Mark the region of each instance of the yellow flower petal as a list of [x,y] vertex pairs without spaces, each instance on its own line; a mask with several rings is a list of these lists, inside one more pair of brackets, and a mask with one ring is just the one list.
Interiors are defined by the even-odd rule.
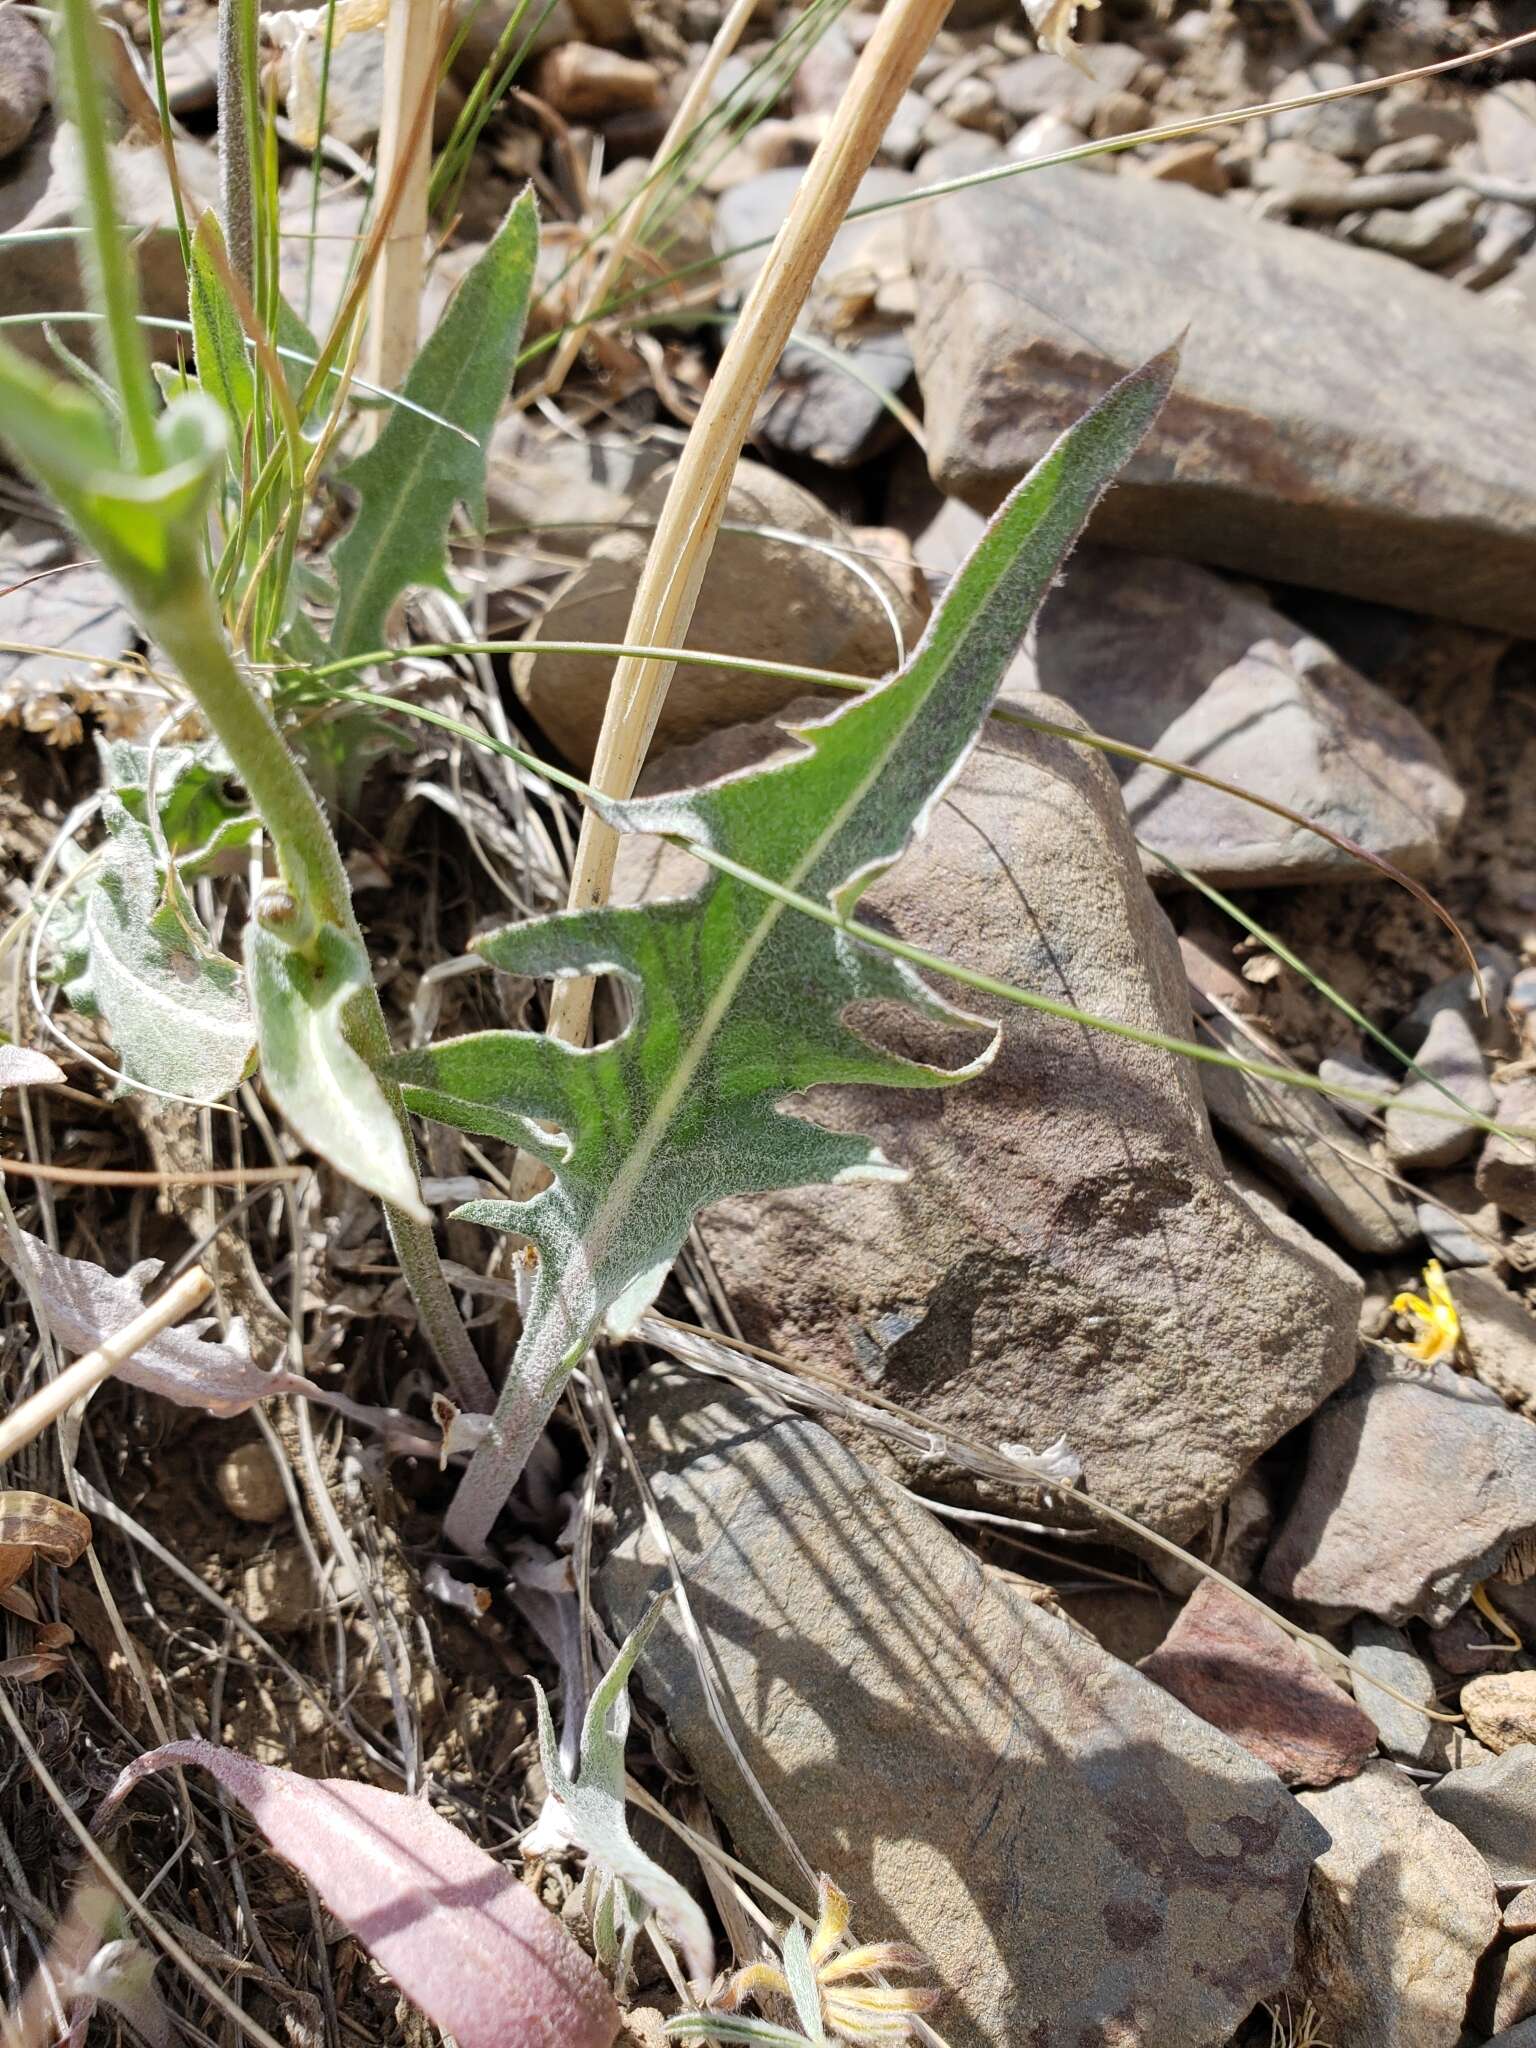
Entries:
[[1439,1262],[1431,1259],[1424,1267],[1423,1277],[1427,1298],[1407,1292],[1397,1295],[1391,1304],[1395,1313],[1409,1317],[1423,1328],[1415,1340],[1401,1347],[1407,1354],[1427,1365],[1454,1353],[1460,1338],[1460,1324],[1454,1300]]
[[819,1918],[810,1942],[809,1954],[813,1966],[818,1966],[837,1946],[849,1924],[851,1909],[847,1896],[827,1876],[822,1875],[819,1881]]
[[735,1973],[714,2002],[720,2010],[735,2011],[745,1999],[766,1994],[791,1999],[790,1987],[782,1970],[767,1962],[760,1962],[743,1968]]

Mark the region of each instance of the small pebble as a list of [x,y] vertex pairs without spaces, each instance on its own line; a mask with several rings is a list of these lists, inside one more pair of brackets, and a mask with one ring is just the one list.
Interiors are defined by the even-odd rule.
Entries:
[[224,1456],[215,1471],[215,1487],[225,1507],[240,1521],[257,1524],[271,1524],[283,1518],[289,1508],[282,1477],[266,1443],[248,1442],[237,1446]]
[[274,1633],[291,1633],[303,1627],[316,1609],[316,1591],[309,1560],[299,1545],[288,1545],[261,1556],[246,1568],[242,1583],[241,1611],[255,1629]]
[[548,51],[539,63],[535,75],[537,95],[561,115],[569,119],[599,119],[632,109],[657,106],[661,91],[661,76],[652,65],[591,44],[568,42]]
[[1448,1008],[1435,1016],[1416,1058],[1426,1078],[1411,1077],[1386,1113],[1388,1156],[1394,1166],[1406,1172],[1456,1165],[1479,1143],[1478,1126],[1439,1114],[1456,1106],[1441,1090],[1446,1090],[1463,1106],[1483,1116],[1491,1115],[1496,1105],[1480,1048],[1466,1012]]
[[[1326,1056],[1321,1061],[1317,1070],[1319,1079],[1334,1086],[1372,1092],[1378,1095],[1391,1095],[1397,1084],[1393,1078],[1385,1074],[1361,1054],[1348,1052]],[[1347,1097],[1329,1097],[1331,1105],[1341,1117],[1357,1128],[1365,1128],[1376,1113],[1368,1105],[1352,1101]]]
[[1219,198],[1229,189],[1230,180],[1217,144],[1209,141],[1194,140],[1168,146],[1144,161],[1141,167],[1145,175],[1157,181],[1183,184]]
[[1420,135],[1387,144],[1375,151],[1367,160],[1364,168],[1367,175],[1388,175],[1432,170],[1442,168],[1448,158],[1448,145],[1442,136]]
[[1496,1754],[1536,1740],[1536,1671],[1508,1671],[1473,1677],[1461,1690],[1461,1707],[1475,1736]]

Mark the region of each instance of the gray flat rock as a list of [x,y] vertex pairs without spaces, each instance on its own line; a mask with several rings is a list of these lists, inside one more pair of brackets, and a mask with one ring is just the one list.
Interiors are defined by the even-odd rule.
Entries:
[[[1433,1669],[1415,1650],[1407,1633],[1363,1615],[1352,1626],[1351,1660],[1356,1668],[1355,1695],[1358,1705],[1374,1722],[1382,1748],[1393,1758],[1417,1766],[1445,1771],[1486,1759],[1489,1753],[1463,1728],[1436,1718],[1404,1702],[1414,1702],[1436,1714],[1455,1711],[1454,1689],[1446,1682],[1443,1698]],[[1378,1687],[1359,1677],[1362,1672],[1383,1682]]]
[[1426,1801],[1436,1813],[1461,1831],[1484,1856],[1498,1885],[1522,1886],[1536,1879],[1536,1744],[1518,1745],[1489,1761],[1448,1775],[1426,1791]]
[[1096,537],[1135,546],[1154,534],[1167,553],[1526,634],[1536,631],[1536,479],[1525,456],[1525,423],[1536,406],[1536,343],[1527,324],[1395,259],[1251,215],[1186,188],[1063,166],[924,206],[911,216],[919,308],[913,337],[934,475],[944,489],[989,507],[1116,378],[1187,329],[1177,393],[1094,522]]
[[1372,1345],[1351,1383],[1315,1418],[1301,1487],[1265,1564],[1261,1582],[1272,1595],[1332,1610],[1362,1611],[1398,1625],[1417,1616],[1437,1628],[1450,1620],[1474,1587],[1497,1571],[1512,1543],[1536,1529],[1536,1425],[1510,1412],[1488,1389],[1440,1364],[1426,1369]]
[[1476,1377],[1504,1401],[1530,1415],[1536,1415],[1536,1318],[1522,1300],[1489,1272],[1457,1271],[1447,1277],[1460,1322],[1462,1352]]
[[[641,1388],[640,1440],[670,1440],[654,1491],[750,1763],[806,1857],[848,1891],[860,1939],[907,1938],[927,1953],[947,1994],[934,2020],[951,2048],[1076,2048],[1088,2041],[1126,2048],[1217,2048],[1255,2003],[1285,1981],[1308,1866],[1328,1839],[1263,1765],[1084,1635],[993,1577],[932,1516],[867,1469],[818,1425],[676,1376]],[[805,1888],[709,1720],[690,1651],[669,1612],[641,1658],[638,1676],[748,1863],[797,1895]],[[644,1531],[629,1535],[601,1568],[598,1591],[616,1632],[631,1628],[667,1572]]]
[[1387,1152],[1393,1164],[1406,1173],[1449,1167],[1467,1157],[1480,1142],[1477,1125],[1423,1112],[1453,1110],[1457,1103],[1483,1117],[1492,1116],[1496,1102],[1479,1044],[1467,1014],[1449,1007],[1436,1014],[1415,1057],[1424,1074],[1409,1076],[1385,1115]]
[[[913,352],[901,322],[862,320],[854,333],[838,310],[844,295],[840,282],[871,260],[876,271],[888,267],[878,252],[889,248],[894,268],[903,268],[901,228],[878,216],[844,226],[836,235],[797,327],[820,335],[818,349],[792,346],[785,352],[754,430],[769,446],[834,467],[854,467],[899,437],[901,429],[885,398],[900,395],[914,378]],[[717,252],[743,251],[726,259],[724,273],[730,291],[743,293],[765,260],[766,249],[745,247],[777,232],[806,173],[802,166],[767,170],[722,194],[715,214],[714,239]],[[892,166],[876,166],[859,182],[854,205],[869,204],[904,194],[915,182],[910,173]]]
[[[1010,673],[1004,692],[1038,688],[1068,701],[1095,730],[1267,797],[1411,871],[1433,870],[1463,813],[1463,797],[1438,746],[1413,713],[1259,598],[1208,570],[1170,558],[1084,547]],[[1356,859],[1298,823],[1160,769],[1112,759],[1153,879],[1169,877],[1158,853],[1218,885],[1274,884],[1365,873]]]
[[[1532,1141],[1490,1134],[1484,1141],[1477,1169],[1478,1189],[1502,1209],[1527,1224],[1536,1224],[1536,1145]],[[1524,1076],[1497,1090],[1496,1122],[1536,1129],[1536,1077]]]
[[[1207,1063],[1199,1071],[1206,1104],[1217,1123],[1251,1150],[1282,1185],[1308,1200],[1345,1242],[1359,1251],[1379,1257],[1402,1251],[1417,1242],[1419,1229],[1413,1201],[1388,1177],[1362,1137],[1351,1130],[1328,1101],[1316,1093]],[[1278,1054],[1217,1015],[1206,1020],[1211,1041],[1237,1056],[1250,1060],[1278,1059]]]
[[[119,217],[130,231],[144,312],[161,318],[186,319],[186,289],[171,188],[159,147],[122,141],[112,145],[111,164]],[[46,115],[7,165],[0,187],[0,234],[73,228],[82,203],[82,183],[73,127]],[[52,239],[15,243],[5,248],[5,313],[65,313],[86,308],[87,296],[79,264],[79,243],[72,234]],[[210,153],[189,141],[178,143],[177,160],[189,212],[193,218],[213,199],[215,179]],[[8,329],[9,340],[57,374],[59,365],[38,323]],[[151,328],[145,336],[156,357],[173,360],[181,337]],[[64,339],[78,349],[85,329],[61,320]]]

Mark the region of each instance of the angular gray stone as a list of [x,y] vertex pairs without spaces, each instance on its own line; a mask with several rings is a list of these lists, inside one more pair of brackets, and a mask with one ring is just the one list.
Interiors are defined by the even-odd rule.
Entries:
[[1481,2026],[1498,2028],[1502,2039],[1504,2030],[1536,2014],[1536,1935],[1528,1935],[1518,1939],[1490,1959],[1473,2008],[1474,2017]]
[[[896,666],[896,641],[882,602],[891,606],[908,648],[921,630],[916,613],[889,579],[866,563],[851,535],[807,490],[756,462],[741,462],[727,499],[726,518],[735,529],[721,534],[710,561],[690,632],[691,643],[730,655],[771,654],[775,660],[876,677]],[[529,638],[618,642],[625,638],[631,602],[669,479],[659,476],[646,485],[630,509],[633,527],[604,536],[557,594]],[[600,655],[514,656],[514,683],[521,703],[564,755],[584,768],[592,758],[614,664]],[[776,710],[803,688],[763,675],[701,666],[680,666],[663,705],[655,743],[660,749]]]
[[1482,1859],[1394,1766],[1381,1761],[1327,1790],[1299,1794],[1301,1804],[1327,1827],[1333,1842],[1318,1861],[1307,1895],[1298,1944],[1298,1978],[1324,2021],[1324,2038],[1355,2048],[1454,2048],[1465,2021],[1476,1968],[1499,1926],[1493,1881]]
[[1332,1610],[1366,1612],[1397,1625],[1418,1617],[1437,1628],[1450,1620],[1475,1586],[1497,1571],[1512,1543],[1536,1530],[1536,1425],[1510,1413],[1489,1390],[1441,1365],[1425,1369],[1372,1345],[1351,1383],[1319,1413],[1313,1425],[1302,1485],[1263,1569],[1262,1584],[1272,1595]]
[[[820,349],[788,348],[754,429],[767,445],[838,468],[860,463],[899,436],[901,428],[883,398],[899,395],[912,380],[914,363],[903,323],[859,318],[849,331],[840,281],[859,273],[854,303],[874,296],[865,283],[864,265],[905,271],[904,238],[897,215],[844,225],[834,239],[797,326],[820,337]],[[731,290],[743,293],[765,261],[766,249],[745,247],[777,232],[806,173],[804,167],[769,170],[729,189],[718,202],[714,230],[716,251],[742,250],[724,262],[724,275]],[[859,181],[855,206],[904,195],[916,183],[909,172],[879,165]],[[836,360],[846,353],[848,367]]]
[[1492,1116],[1495,1106],[1494,1093],[1477,1039],[1467,1015],[1459,1009],[1444,1009],[1434,1018],[1416,1058],[1428,1079],[1410,1075],[1385,1114],[1388,1158],[1402,1171],[1411,1172],[1454,1166],[1477,1147],[1479,1133],[1477,1125],[1421,1113],[1426,1109],[1448,1111],[1455,1107],[1440,1090],[1449,1090],[1456,1102],[1484,1117]]
[[[1352,669],[1257,596],[1200,567],[1172,559],[1084,547],[1011,671],[1003,692],[1038,689],[1065,699],[1100,733],[1180,761],[1282,804],[1416,873],[1435,868],[1465,803],[1439,747],[1410,710]],[[1145,765],[1113,761],[1139,840],[1220,886],[1284,883],[1365,874],[1357,860],[1300,825],[1231,796]],[[1151,859],[1153,879],[1168,872]]]
[[1536,1878],[1536,1745],[1519,1745],[1485,1763],[1454,1772],[1430,1787],[1424,1795],[1431,1808],[1463,1833],[1485,1858],[1499,1886],[1526,1885]]
[[[1368,156],[1378,141],[1377,109],[1373,95],[1362,95],[1273,115],[1267,125],[1273,138],[1303,143],[1332,157],[1355,161]],[[1277,101],[1297,98],[1355,83],[1365,74],[1357,65],[1335,58],[1321,58],[1284,76],[1269,95]]]
[[210,10],[175,25],[165,37],[164,57],[168,100],[172,112],[179,116],[204,112],[215,107],[217,96],[218,29],[216,12]]
[[[833,1125],[866,1132],[912,1174],[908,1182],[800,1189],[718,1204],[701,1218],[702,1233],[745,1335],[879,1389],[946,1429],[1044,1444],[1062,1432],[1084,1462],[1088,1489],[1163,1531],[1183,1536],[1202,1528],[1261,1452],[1308,1415],[1351,1368],[1360,1281],[1288,1218],[1258,1218],[1224,1174],[1190,1062],[967,993],[967,1006],[1002,1018],[1002,1048],[987,1074],[952,1090],[817,1089],[810,1110]],[[927,833],[871,891],[864,911],[910,940],[1094,1013],[1188,1038],[1194,1026],[1176,942],[1139,869],[1119,793],[1099,754],[1028,730],[994,724],[932,816]],[[698,863],[653,841],[626,845],[620,868],[623,895],[674,894],[695,885]],[[651,787],[694,783],[768,752],[768,734],[741,730],[668,759]],[[962,1045],[904,1021],[888,1026],[902,1046],[952,1065]],[[1066,706],[1027,699],[1044,717],[1071,722]]]
[[[1284,1982],[1308,1866],[1327,1839],[1261,1764],[1082,1634],[996,1579],[924,1510],[868,1470],[816,1424],[677,1378],[643,1388],[639,1438],[657,1435],[656,1404],[672,1402],[671,1457],[652,1483],[748,1761],[807,1858],[847,1890],[861,1939],[907,1938],[927,1953],[947,1994],[934,2021],[953,2048],[1076,2048],[1088,2041],[1126,2048],[1216,2048],[1257,2000]],[[641,1658],[638,1677],[750,1865],[798,1895],[804,1887],[710,1721],[687,1643],[668,1613]],[[644,1529],[624,1540],[601,1569],[598,1591],[616,1633],[630,1629],[667,1572]]]
[[[161,318],[185,319],[186,291],[171,190],[159,146],[124,142],[112,146],[112,171],[119,216],[131,233],[144,312]],[[81,206],[81,181],[73,128],[50,117],[42,121],[0,178],[0,234],[73,227]],[[72,236],[11,244],[4,252],[4,309],[7,314],[82,311],[88,303],[79,263],[79,241]],[[189,211],[194,218],[215,196],[211,158],[193,143],[180,143],[176,156]],[[9,340],[57,373],[58,363],[38,324],[7,329]],[[173,360],[181,337],[150,328],[145,337],[158,358]],[[61,322],[66,341],[79,347],[83,329]]]
[[1462,1351],[1475,1377],[1504,1401],[1536,1417],[1536,1319],[1522,1300],[1490,1273],[1474,1270],[1454,1272],[1446,1277],[1460,1319]]
[[1480,153],[1485,170],[1498,179],[1526,181],[1536,179],[1536,81],[1524,78],[1504,80],[1493,88],[1478,94],[1472,104]]
[[[1435,1673],[1416,1651],[1406,1633],[1369,1617],[1359,1617],[1352,1628],[1351,1660],[1356,1668],[1355,1695],[1357,1703],[1375,1724],[1382,1748],[1393,1758],[1417,1766],[1442,1770],[1485,1759],[1487,1752],[1459,1726],[1433,1718],[1403,1702],[1412,1700],[1435,1713],[1456,1712],[1449,1687],[1443,1699],[1437,1688]],[[1383,1682],[1381,1687],[1361,1680],[1360,1671]]]
[[1481,203],[1475,193],[1458,187],[1400,211],[1384,207],[1369,214],[1352,238],[1358,246],[1386,253],[1432,270],[1451,262],[1476,247],[1481,238]]
[[1501,1258],[1503,1230],[1497,1206],[1481,1196],[1469,1171],[1434,1176],[1422,1185],[1426,1199],[1416,1203],[1416,1218],[1432,1254],[1448,1269],[1492,1266]]
[[[1321,1095],[1206,1063],[1199,1071],[1207,1107],[1218,1123],[1257,1155],[1280,1182],[1311,1202],[1329,1225],[1354,1249],[1381,1257],[1403,1250],[1418,1241],[1418,1226],[1413,1203],[1376,1164],[1365,1140],[1349,1130],[1336,1110]],[[1279,1055],[1261,1039],[1256,1042],[1219,1015],[1205,1021],[1213,1043],[1249,1060],[1277,1059]]]
[[[31,729],[46,731],[57,717],[55,691],[62,684],[93,678],[93,661],[112,662],[133,644],[137,632],[109,576],[97,566],[73,561],[71,543],[25,519],[0,536],[0,639],[44,651],[25,653],[0,647],[0,706]],[[28,718],[28,701],[37,701],[42,724]]]
[[[1477,1187],[1500,1208],[1527,1224],[1536,1224],[1536,1142],[1491,1134],[1485,1138],[1477,1169]],[[1523,1076],[1496,1090],[1495,1121],[1508,1126],[1536,1128],[1536,1077]]]
[[1057,113],[1086,132],[1096,112],[1111,94],[1135,92],[1147,74],[1147,61],[1138,50],[1125,43],[1103,43],[1084,53],[1080,66],[1044,52],[1020,58],[995,73],[991,81],[998,104],[1013,123],[1020,124],[1042,114]]
[[1061,167],[923,206],[911,218],[919,285],[914,343],[934,476],[944,489],[988,507],[1114,379],[1188,325],[1175,397],[1095,519],[1096,537],[1135,546],[1152,534],[1168,553],[1522,633],[1536,632],[1536,479],[1523,455],[1523,423],[1536,407],[1536,341],[1526,324],[1392,259],[1247,214],[1182,187]]
[[1417,1056],[1435,1020],[1448,1009],[1464,1012],[1481,1040],[1491,1027],[1495,1030],[1506,1002],[1517,963],[1506,947],[1475,942],[1471,948],[1479,970],[1476,980],[1469,968],[1436,982],[1421,995],[1391,1034],[1404,1051]]
[[1487,2048],[1536,2048],[1536,2018],[1524,2020],[1508,2030],[1501,2032],[1487,2044]]
[[0,8],[0,163],[12,156],[28,140],[52,97],[53,83],[52,54],[48,38],[18,6]]

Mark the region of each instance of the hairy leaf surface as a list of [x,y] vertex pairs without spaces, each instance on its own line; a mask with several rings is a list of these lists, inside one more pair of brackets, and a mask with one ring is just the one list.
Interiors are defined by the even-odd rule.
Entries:
[[310,946],[300,949],[256,918],[246,929],[246,960],[260,1037],[264,1081],[283,1115],[301,1139],[354,1182],[423,1221],[429,1216],[421,1201],[408,1144],[374,1073],[347,1040],[348,1007],[364,998],[370,982],[368,963],[361,946],[333,925],[322,926]]
[[255,1029],[238,966],[215,949],[174,869],[160,868],[152,834],[120,804],[110,802],[105,813],[110,837],[86,888],[79,916],[65,941],[63,981],[65,995],[75,1009],[105,1022],[126,1080],[184,1098],[210,1102],[232,1091],[248,1071],[255,1056]]
[[[356,519],[333,553],[339,596],[332,636],[333,654],[340,659],[381,647],[389,607],[408,586],[448,584],[446,543],[453,507],[462,502],[483,519],[486,445],[511,382],[533,281],[538,245],[537,216],[531,192],[516,200],[500,230],[464,281],[414,363],[403,387],[403,397],[439,416],[438,422],[396,405],[375,444],[344,475],[362,498]],[[463,429],[472,439],[444,430],[441,419]]]
[[205,1102],[226,1094],[241,1081],[255,1057],[255,1030],[238,966],[217,951],[193,904],[185,883],[248,841],[256,821],[248,809],[228,796],[229,765],[215,745],[166,746],[156,752],[121,740],[98,742],[105,792],[101,813],[109,837],[57,931],[58,975],[71,1006],[106,1023],[127,1081]]
[[[451,1509],[447,1527],[455,1542],[477,1549],[569,1374],[604,1321],[622,1330],[649,1304],[699,1209],[728,1195],[900,1174],[873,1145],[782,1110],[787,1095],[825,1082],[948,1087],[985,1067],[996,1041],[964,1068],[946,1072],[877,1048],[853,1029],[845,1014],[858,1001],[894,1000],[944,1022],[968,1021],[896,958],[861,947],[848,933],[808,920],[739,878],[714,869],[687,899],[551,916],[486,936],[478,949],[502,970],[526,976],[614,973],[629,987],[634,1018],[616,1040],[589,1051],[525,1033],[493,1032],[445,1042],[400,1064],[410,1106],[454,1125],[519,1144],[550,1165],[554,1183],[526,1203],[474,1202],[458,1213],[526,1236],[540,1256],[523,1337],[492,1428]],[[598,806],[618,830],[680,836],[847,915],[923,824],[967,754],[1030,620],[1100,494],[1135,448],[1163,401],[1174,365],[1164,356],[1127,379],[1052,448],[998,512],[903,672],[825,719],[786,729],[804,745],[796,755],[682,794]]]
[[[587,1854],[589,1880],[596,1871],[598,1904],[592,1915],[602,1961],[617,1962],[622,1986],[635,1936],[651,1912],[685,1953],[691,1977],[708,1982],[714,1967],[713,1945],[705,1915],[685,1886],[640,1849],[629,1833],[626,1816],[624,1755],[630,1720],[628,1685],[636,1661],[666,1604],[659,1598],[629,1637],[589,1702],[581,1734],[579,1768],[574,1776],[564,1769],[546,1695],[534,1678],[541,1764],[550,1790],[536,1826],[524,1840],[525,1849],[547,1854],[574,1845]],[[603,1956],[602,1929],[612,1932],[614,1954]]]
[[244,329],[224,281],[223,269],[227,266],[223,237],[215,216],[207,211],[199,222],[194,235],[188,293],[197,374],[202,390],[217,401],[226,415],[236,462],[255,404],[255,381],[247,356]]

